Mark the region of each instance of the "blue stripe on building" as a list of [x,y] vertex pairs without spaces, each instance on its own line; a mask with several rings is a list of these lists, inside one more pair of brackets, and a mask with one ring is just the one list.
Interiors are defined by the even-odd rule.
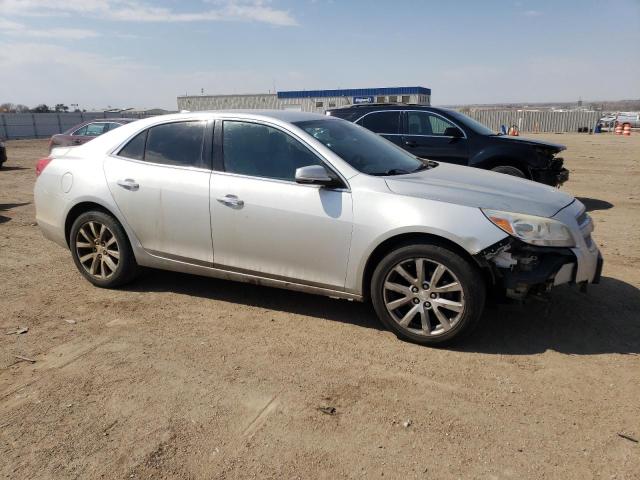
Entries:
[[407,95],[416,94],[431,95],[431,90],[428,88],[416,86],[418,87],[397,87],[375,88],[353,89],[317,90],[293,91],[287,91],[277,92],[277,97],[282,99],[289,98],[312,98],[335,97],[359,97],[374,96],[397,95]]

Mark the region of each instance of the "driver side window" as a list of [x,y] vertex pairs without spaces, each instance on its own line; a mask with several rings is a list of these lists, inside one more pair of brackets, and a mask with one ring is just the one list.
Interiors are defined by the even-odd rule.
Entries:
[[407,111],[407,135],[414,135],[444,136],[446,129],[450,127],[456,127],[452,123],[437,115],[422,111]]
[[295,181],[295,172],[297,168],[312,165],[323,165],[318,157],[299,141],[287,134],[277,129],[260,124],[240,121],[223,121],[223,155],[225,171],[244,175],[291,181]]

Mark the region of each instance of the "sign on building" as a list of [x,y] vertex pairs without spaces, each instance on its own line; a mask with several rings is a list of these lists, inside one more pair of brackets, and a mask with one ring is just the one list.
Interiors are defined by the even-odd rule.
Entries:
[[353,104],[361,104],[374,103],[374,96],[357,96],[353,97]]

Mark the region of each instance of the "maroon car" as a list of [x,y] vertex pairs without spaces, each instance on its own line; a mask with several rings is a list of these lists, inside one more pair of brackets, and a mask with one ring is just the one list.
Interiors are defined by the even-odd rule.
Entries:
[[103,119],[95,119],[79,124],[60,134],[53,135],[50,140],[49,145],[49,151],[56,147],[81,145],[109,131],[119,127],[125,124],[137,120],[132,118],[105,118]]

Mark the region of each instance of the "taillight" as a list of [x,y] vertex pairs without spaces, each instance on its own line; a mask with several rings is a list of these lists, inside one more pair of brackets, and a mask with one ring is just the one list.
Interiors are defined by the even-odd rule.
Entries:
[[50,157],[44,157],[37,162],[36,167],[36,176],[39,176],[46,167],[52,160],[52,158]]

